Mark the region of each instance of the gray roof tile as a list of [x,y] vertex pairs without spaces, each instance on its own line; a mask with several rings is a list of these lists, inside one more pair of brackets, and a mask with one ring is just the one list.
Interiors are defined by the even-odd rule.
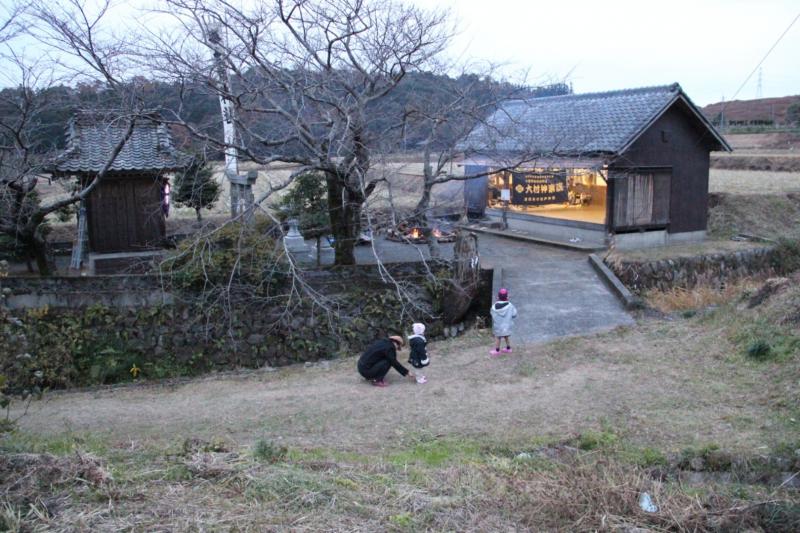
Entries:
[[[67,136],[67,148],[60,156],[56,164],[56,172],[62,174],[96,173],[102,170],[114,149],[125,134],[129,125],[128,120],[111,114],[87,113],[79,113],[69,121]],[[166,126],[152,117],[138,117],[131,136],[113,162],[109,170],[120,172],[161,172],[175,170],[186,166],[189,157],[174,148],[171,136]]]
[[694,107],[677,83],[672,85],[604,92],[528,99],[508,102],[492,114],[486,122],[473,130],[460,147],[464,151],[476,153],[522,152],[529,153],[571,155],[593,153],[619,153],[655,118],[681,95],[689,105]]

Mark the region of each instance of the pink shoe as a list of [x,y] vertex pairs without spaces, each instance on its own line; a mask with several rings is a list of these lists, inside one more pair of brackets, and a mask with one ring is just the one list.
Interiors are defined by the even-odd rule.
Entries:
[[382,379],[380,380],[374,380],[370,383],[374,386],[379,387],[386,387],[389,385]]
[[494,349],[489,352],[490,356],[495,357],[499,356],[501,353],[499,350],[495,349]]
[[504,353],[512,353],[512,348],[510,347],[505,347],[507,348],[503,348],[502,351]]

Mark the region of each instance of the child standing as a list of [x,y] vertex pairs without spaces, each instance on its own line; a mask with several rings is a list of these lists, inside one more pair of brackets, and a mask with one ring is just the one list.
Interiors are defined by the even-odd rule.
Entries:
[[[428,366],[430,362],[426,349],[427,341],[424,336],[425,330],[424,324],[420,323],[415,323],[412,325],[413,335],[408,336],[410,352],[408,363],[413,367],[419,369]],[[418,375],[418,383],[424,383],[426,380],[425,376]]]
[[501,339],[505,339],[506,347],[502,349],[502,353],[511,353],[512,349],[510,345],[509,337],[513,326],[513,322],[517,315],[516,309],[509,299],[508,290],[502,287],[498,293],[498,301],[492,306],[491,311],[493,334],[495,338],[495,348],[490,351],[490,355],[494,357],[500,355],[501,351],[500,347],[501,343]]

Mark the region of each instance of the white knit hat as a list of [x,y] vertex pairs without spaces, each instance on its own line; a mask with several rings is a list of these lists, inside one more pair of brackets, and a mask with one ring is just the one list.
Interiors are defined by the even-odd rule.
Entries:
[[423,335],[425,332],[425,325],[421,323],[415,323],[412,325],[413,333],[416,335]]

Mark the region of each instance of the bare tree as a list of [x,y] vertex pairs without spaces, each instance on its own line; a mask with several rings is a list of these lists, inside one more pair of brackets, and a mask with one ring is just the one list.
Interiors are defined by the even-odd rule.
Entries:
[[16,88],[0,91],[0,178],[0,233],[8,237],[27,258],[33,258],[40,274],[47,275],[52,271],[49,256],[44,223],[49,215],[85,199],[103,178],[132,133],[136,117],[119,117],[127,122],[126,132],[109,155],[106,165],[90,182],[59,197],[42,202],[35,188],[41,180],[49,180],[55,155],[52,151],[42,151],[42,147],[36,145],[35,136],[38,116],[52,104],[41,91],[35,88],[29,72],[23,76],[23,83]]
[[[389,0],[278,0],[245,11],[223,0],[166,0],[170,13],[179,18],[186,33],[159,37],[150,55],[158,51],[162,75],[176,81],[201,80],[212,90],[235,103],[235,121],[241,136],[240,153],[262,165],[278,161],[300,164],[304,169],[324,173],[327,185],[332,231],[335,237],[336,264],[354,264],[354,246],[361,230],[363,205],[377,184],[369,175],[373,152],[379,144],[377,122],[387,120],[382,106],[408,72],[425,69],[449,41],[446,13],[433,13]],[[222,56],[232,78],[229,90],[219,82],[210,61],[201,61],[203,46]],[[218,136],[191,126],[176,112],[175,122],[187,125],[200,138],[224,148],[225,144]]]
[[[49,215],[85,199],[104,177],[131,134],[140,111],[135,96],[128,93],[118,74],[117,60],[124,52],[116,40],[113,47],[100,37],[101,23],[110,3],[106,1],[92,16],[78,0],[62,2],[33,2],[13,12],[13,22],[0,25],[0,41],[7,38],[2,55],[4,62],[16,69],[15,87],[4,89],[0,94],[0,232],[10,238],[27,256],[35,259],[39,272],[45,276],[51,272],[44,223]],[[41,126],[41,115],[59,103],[51,101],[46,89],[66,80],[75,80],[75,72],[82,70],[78,65],[90,66],[92,75],[88,79],[100,80],[114,95],[109,99],[119,105],[118,119],[127,125],[126,132],[109,154],[104,168],[87,183],[73,184],[58,198],[41,201],[35,187],[43,180],[49,181],[56,155],[53,148],[36,142],[37,131]],[[39,40],[45,59],[33,60],[16,52],[11,42],[21,30]],[[80,63],[70,62],[69,58],[77,58]]]

